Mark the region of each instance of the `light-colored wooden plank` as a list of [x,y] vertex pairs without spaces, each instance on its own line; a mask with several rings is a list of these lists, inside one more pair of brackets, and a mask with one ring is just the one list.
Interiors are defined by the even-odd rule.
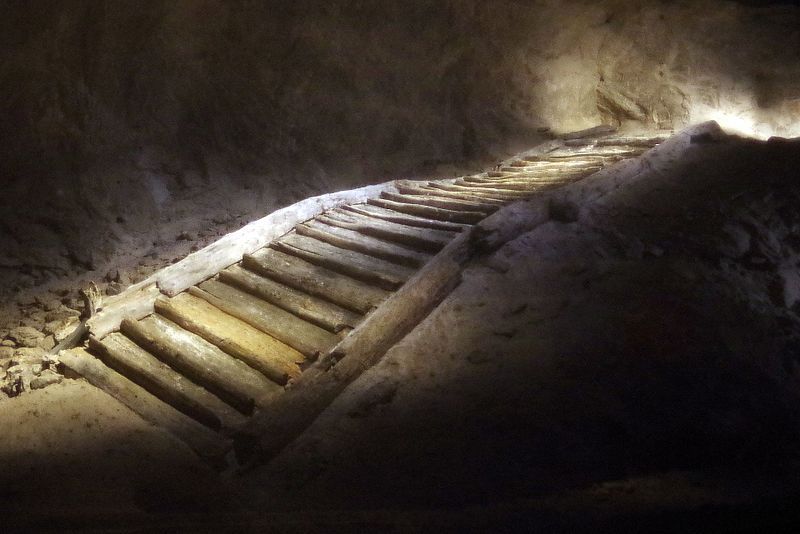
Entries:
[[175,369],[205,388],[242,413],[247,415],[251,413],[255,404],[261,406],[266,405],[269,400],[281,392],[282,388],[242,362],[226,354],[218,348],[200,337],[181,328],[172,322],[155,314],[139,321],[124,319],[121,325],[122,333]]
[[399,287],[414,273],[414,269],[347,249],[340,248],[323,241],[294,233],[291,233],[275,241],[270,246],[285,253],[293,255],[312,263],[351,277],[357,280],[389,290],[393,290]]
[[304,292],[259,275],[239,265],[233,265],[220,273],[219,277],[221,281],[239,288],[314,324],[334,333],[338,333],[347,328],[353,328],[361,321],[361,315]]
[[244,422],[245,418],[218,398],[176,371],[139,346],[121,333],[113,333],[100,340],[92,336],[89,341],[90,350],[101,358],[108,366],[144,388],[163,401],[196,420],[216,430],[223,428],[229,432],[237,428]]
[[369,199],[368,204],[392,210],[397,212],[409,214],[435,220],[460,223],[465,224],[474,224],[486,217],[483,213],[468,211],[461,211],[438,208],[426,205],[414,204],[409,204],[383,199]]
[[394,210],[376,205],[368,204],[347,205],[341,210],[333,210],[334,212],[347,211],[364,215],[373,218],[377,218],[403,225],[450,232],[460,232],[469,226],[468,224],[436,220],[416,215],[405,213],[400,213]]
[[469,201],[441,196],[429,192],[425,194],[417,195],[394,193],[382,193],[381,198],[397,202],[413,204],[418,204],[451,210],[473,211],[481,214],[485,216],[497,210],[497,206],[492,204],[481,201]]
[[[203,298],[218,308],[292,347],[308,358],[315,359],[319,353],[327,350],[338,341],[335,335],[283,309],[235,287],[216,280],[209,280],[196,286],[205,293],[192,291],[193,295]],[[214,296],[209,300],[208,295]]]
[[247,268],[269,278],[327,300],[352,311],[363,314],[368,312],[388,297],[389,293],[385,290],[359,282],[351,278],[270,248],[265,248],[244,257],[242,264]]
[[338,247],[358,252],[408,267],[418,268],[430,259],[430,255],[398,244],[366,235],[356,231],[329,225],[319,220],[315,219],[297,226],[295,230],[298,234],[327,242]]
[[475,202],[479,202],[493,206],[496,208],[506,204],[501,200],[496,200],[486,196],[473,193],[450,191],[440,188],[436,188],[426,185],[414,185],[398,183],[397,188],[401,193],[411,195],[433,195],[452,199],[465,200]]
[[187,330],[201,337],[235,358],[240,360],[278,384],[283,385],[290,379],[300,375],[300,364],[305,360],[304,355],[286,344],[213,306],[205,300],[186,293],[182,293],[171,298],[162,297],[156,300],[155,307],[157,312]]
[[341,211],[333,210],[317,217],[317,221],[333,226],[356,231],[362,234],[386,240],[427,252],[433,253],[442,249],[446,244],[450,242],[455,234],[450,232],[401,224],[375,217],[371,217],[354,211]]

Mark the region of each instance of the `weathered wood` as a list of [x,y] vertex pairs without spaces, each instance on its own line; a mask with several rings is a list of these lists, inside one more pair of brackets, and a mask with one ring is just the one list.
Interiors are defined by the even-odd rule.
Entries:
[[383,184],[309,198],[275,212],[230,234],[179,262],[159,272],[156,281],[163,292],[172,296],[210,277],[226,267],[239,261],[244,254],[255,251],[292,229],[296,224],[309,219],[331,208],[362,201],[376,197],[383,191],[394,191],[393,182]]
[[243,290],[292,313],[303,319],[337,334],[345,328],[353,328],[361,321],[361,315],[296,289],[259,275],[238,265],[233,265],[219,274],[220,280]]
[[[608,156],[615,155],[627,157],[632,157],[640,155],[648,149],[641,148],[618,146],[607,146],[605,147],[596,147],[578,150],[570,150],[563,152],[558,151],[547,154],[547,159],[558,160],[571,159],[571,158],[591,156]],[[534,158],[526,158],[529,159],[536,159]]]
[[455,234],[445,231],[409,226],[377,218],[369,217],[359,213],[348,211],[334,211],[318,216],[316,220],[331,226],[347,229],[378,238],[408,246],[424,251],[434,253],[440,250],[452,239]]
[[92,336],[89,340],[89,349],[97,355],[110,367],[142,387],[163,401],[196,420],[218,431],[223,426],[228,430],[233,430],[244,422],[244,417],[202,387],[192,382],[120,333],[108,334],[102,341]]
[[484,187],[490,189],[495,189],[513,191],[520,191],[530,193],[534,193],[546,190],[579,180],[585,177],[576,177],[571,179],[562,181],[543,183],[532,182],[512,183],[470,183],[470,185],[477,187]]
[[255,404],[265,405],[269,398],[278,394],[283,389],[245,364],[224,353],[218,348],[200,337],[185,330],[168,320],[155,314],[139,321],[124,319],[121,324],[122,333],[187,377],[210,391],[245,415],[251,414]]
[[614,146],[624,146],[636,148],[644,148],[648,149],[658,145],[665,141],[670,137],[667,135],[659,135],[655,136],[624,136],[602,139],[596,139],[594,142],[595,146],[599,147]]
[[369,199],[367,203],[377,206],[403,213],[410,214],[441,221],[454,222],[466,224],[475,224],[486,216],[482,213],[471,211],[462,211],[452,210],[417,204],[410,204],[383,199]]
[[430,255],[390,242],[363,234],[356,231],[329,225],[315,219],[299,225],[294,229],[298,234],[327,242],[338,247],[358,252],[405,266],[418,268],[430,259]]
[[559,165],[571,164],[574,162],[580,162],[593,163],[597,165],[605,165],[621,161],[625,157],[618,155],[596,155],[578,154],[571,158],[566,157],[551,159],[540,156],[538,158],[526,159],[525,162],[530,166]]
[[247,268],[282,283],[330,301],[349,310],[364,314],[381,303],[389,294],[386,290],[364,284],[348,277],[270,248],[265,248],[245,256],[242,263]]
[[513,179],[472,179],[466,182],[474,185],[491,187],[495,186],[512,185],[528,185],[532,186],[541,185],[549,185],[566,183],[576,178],[583,177],[587,175],[586,173],[576,173],[573,175],[565,175],[557,177],[549,176],[543,177],[527,176],[523,176]]
[[469,232],[464,232],[419,271],[409,283],[392,296],[334,349],[332,354],[307,371],[276,403],[275,409],[254,418],[243,431],[242,441],[251,441],[252,437],[259,437],[251,453],[251,463],[263,462],[273,457],[305,430],[314,420],[341,392],[344,388],[380,359],[388,349],[414,328],[460,282],[460,266],[469,256]]
[[503,208],[495,214],[485,219],[475,226],[471,235],[471,245],[477,252],[488,254],[496,250],[513,238],[542,224],[550,219],[549,201],[545,198],[537,198],[512,204]]
[[382,191],[395,191],[393,181],[381,184],[348,191],[337,192],[310,198],[276,211],[230,234],[174,264],[155,273],[143,281],[133,285],[119,295],[107,298],[103,308],[89,322],[88,331],[99,338],[117,329],[123,317],[141,318],[151,313],[154,300],[159,294],[158,287],[166,294],[172,296],[210,277],[226,267],[238,262],[243,255],[262,248],[269,242],[292,229],[295,225],[334,207],[365,201],[369,198],[377,197]]
[[96,315],[87,320],[86,325],[90,334],[100,339],[109,333],[117,329],[123,318],[128,317],[140,319],[152,313],[154,300],[161,294],[155,284],[151,284],[134,291],[127,291],[124,298],[109,299],[102,310]]
[[351,212],[360,214],[372,218],[376,218],[395,223],[404,225],[443,231],[450,232],[460,232],[469,226],[468,224],[459,223],[435,220],[420,216],[404,213],[400,213],[394,210],[375,205],[367,204],[347,205],[341,210],[332,210],[335,212]]
[[203,298],[218,308],[297,350],[308,358],[315,359],[319,353],[327,350],[336,343],[337,339],[335,335],[272,304],[239,289],[215,280],[209,280],[197,286],[202,292],[193,289],[191,294]]
[[325,242],[294,233],[290,233],[269,245],[274,249],[296,256],[309,262],[364,282],[389,290],[394,290],[403,284],[413,274],[414,269],[393,263],[357,252],[337,247]]
[[402,193],[410,195],[434,195],[439,197],[483,203],[497,208],[504,205],[505,201],[493,199],[484,195],[466,193],[462,192],[449,191],[424,185],[420,186],[416,185],[410,185],[398,184],[398,190]]
[[462,179],[458,179],[454,182],[456,185],[471,186],[469,187],[484,188],[500,192],[515,191],[529,193],[529,194],[541,190],[545,185],[532,183],[514,184],[506,184],[498,182],[467,182]]
[[160,400],[145,389],[126,378],[80,348],[60,352],[59,359],[64,366],[83,377],[93,385],[106,392],[146,420],[170,432],[183,441],[200,456],[206,459],[219,462],[231,448],[232,443],[218,434]]
[[161,297],[155,301],[155,308],[157,312],[188,331],[198,335],[230,355],[240,360],[278,384],[283,385],[291,378],[298,377],[301,371],[299,366],[305,359],[301,353],[286,344],[213,306],[205,300],[186,293],[182,293],[172,298]]
[[456,210],[471,211],[479,213],[485,216],[497,210],[497,206],[492,204],[479,201],[469,201],[449,198],[429,192],[421,195],[412,195],[396,193],[382,193],[381,198],[401,203],[418,204],[451,210]]
[[475,187],[464,185],[437,183],[431,182],[430,185],[431,188],[441,189],[445,191],[462,192],[469,194],[479,195],[506,203],[529,197],[531,193],[494,189],[482,187]]

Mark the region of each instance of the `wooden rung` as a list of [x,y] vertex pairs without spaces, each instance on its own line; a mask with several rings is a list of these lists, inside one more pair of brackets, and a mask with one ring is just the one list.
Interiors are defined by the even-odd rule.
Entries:
[[429,187],[446,191],[461,192],[472,195],[478,195],[498,201],[506,203],[530,197],[529,193],[514,191],[506,191],[487,188],[474,187],[462,185],[450,184],[442,184],[431,182]]
[[457,179],[455,183],[458,185],[490,189],[498,191],[520,191],[530,193],[542,190],[544,185],[534,183],[526,184],[506,184],[497,182],[493,183],[473,182],[466,182],[461,179]]
[[449,232],[404,225],[350,211],[331,210],[322,215],[318,216],[316,220],[331,226],[355,231],[361,234],[378,238],[412,247],[416,249],[432,253],[438,252],[451,240],[454,234]]
[[122,333],[196,383],[204,387],[245,415],[251,414],[255,404],[265,405],[269,398],[280,392],[282,388],[245,364],[231,357],[204,339],[181,328],[171,321],[154,314],[139,321],[124,319],[121,325]]
[[303,319],[334,333],[338,333],[346,328],[354,328],[360,321],[362,316],[358,314],[317,297],[262,276],[239,265],[234,265],[219,273],[219,277],[221,281],[239,288],[289,312]]
[[368,204],[399,212],[436,220],[466,224],[476,224],[485,218],[485,214],[469,211],[459,211],[446,209],[425,205],[404,203],[383,199],[369,199]]
[[389,290],[395,290],[414,274],[414,269],[396,264],[357,252],[337,247],[326,242],[294,233],[290,233],[271,243],[271,247],[288,254],[296,256],[309,262],[373,285]]
[[351,278],[270,248],[263,248],[250,255],[245,255],[242,264],[247,268],[269,278],[327,300],[357,313],[365,314],[382,302],[390,294],[385,290],[359,282]]
[[314,359],[322,352],[329,350],[337,341],[335,335],[276,306],[234,287],[216,280],[209,280],[200,284],[191,294],[203,298],[221,310],[245,322],[295,349],[307,357]]
[[417,204],[452,210],[472,211],[486,215],[492,213],[499,208],[495,205],[479,201],[470,201],[459,199],[449,198],[445,196],[440,196],[430,192],[423,194],[415,195],[383,192],[381,197],[392,201],[404,203]]
[[174,370],[119,332],[107,335],[101,341],[93,336],[89,338],[89,349],[102,359],[105,364],[139,385],[163,401],[196,420],[215,430],[220,430],[223,426],[229,432],[239,427],[246,420],[243,416],[206,390]]
[[289,379],[299,376],[301,371],[299,365],[306,359],[300,352],[273,337],[222,311],[203,299],[186,293],[182,293],[172,298],[161,297],[154,302],[156,311],[185,329],[201,337],[235,358],[240,360],[278,384],[285,385]]
[[413,249],[360,233],[356,231],[329,225],[319,220],[311,220],[297,226],[295,230],[298,234],[324,241],[338,247],[359,252],[394,263],[415,268],[419,268],[429,260],[431,256]]
[[[483,195],[472,193],[449,191],[432,187],[426,185],[419,187],[403,187],[403,192],[407,194],[424,195],[434,195],[447,198],[474,202],[478,202],[498,208],[503,206],[507,203],[503,200],[499,200]],[[399,189],[403,186],[398,186]]]
[[165,403],[142,387],[115,371],[81,348],[77,348],[60,352],[59,359],[62,364],[88,381],[93,385],[106,392],[146,420],[167,430],[182,440],[200,456],[219,463],[232,447],[232,442]]
[[[420,216],[402,213],[376,205],[366,204],[344,206],[342,209],[332,210],[336,212],[348,212],[363,215],[373,220],[379,219],[403,225],[445,232],[451,232],[458,233],[470,225],[465,224],[435,220]],[[455,236],[451,234],[450,240]]]

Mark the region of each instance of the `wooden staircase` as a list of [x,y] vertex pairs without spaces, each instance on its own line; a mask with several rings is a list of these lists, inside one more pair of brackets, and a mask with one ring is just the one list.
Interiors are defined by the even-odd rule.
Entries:
[[240,256],[240,261],[215,271],[198,275],[198,281],[185,289],[162,283],[136,288],[137,293],[112,308],[89,328],[88,345],[60,352],[59,358],[64,367],[115,397],[148,420],[173,432],[203,457],[216,462],[225,457],[239,436],[251,436],[259,426],[251,423],[272,410],[284,409],[277,400],[305,375],[328,373],[343,352],[340,346],[362,342],[356,335],[391,295],[400,289],[459,235],[505,205],[588,176],[615,162],[640,155],[662,138],[606,138],[601,141],[557,145],[549,151],[514,159],[487,173],[440,181],[398,181],[365,202],[347,203],[321,211],[270,242]]

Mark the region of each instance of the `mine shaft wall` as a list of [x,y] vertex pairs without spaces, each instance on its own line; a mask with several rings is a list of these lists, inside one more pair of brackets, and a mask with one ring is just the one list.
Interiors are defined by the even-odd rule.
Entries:
[[800,135],[800,93],[797,88],[800,10],[789,7],[758,9],[731,2],[529,1],[470,0],[393,2],[315,1],[230,2],[219,0],[155,0],[144,3],[86,0],[55,2],[15,0],[0,5],[0,44],[5,52],[0,69],[0,171],[4,188],[0,205],[0,268],[5,272],[4,291],[39,284],[55,275],[62,277],[95,270],[101,274],[123,250],[136,256],[174,239],[177,231],[238,224],[312,194],[381,181],[390,177],[448,171],[448,164],[483,163],[535,142],[545,128],[557,133],[604,123],[669,128],[715,117],[764,135]]

